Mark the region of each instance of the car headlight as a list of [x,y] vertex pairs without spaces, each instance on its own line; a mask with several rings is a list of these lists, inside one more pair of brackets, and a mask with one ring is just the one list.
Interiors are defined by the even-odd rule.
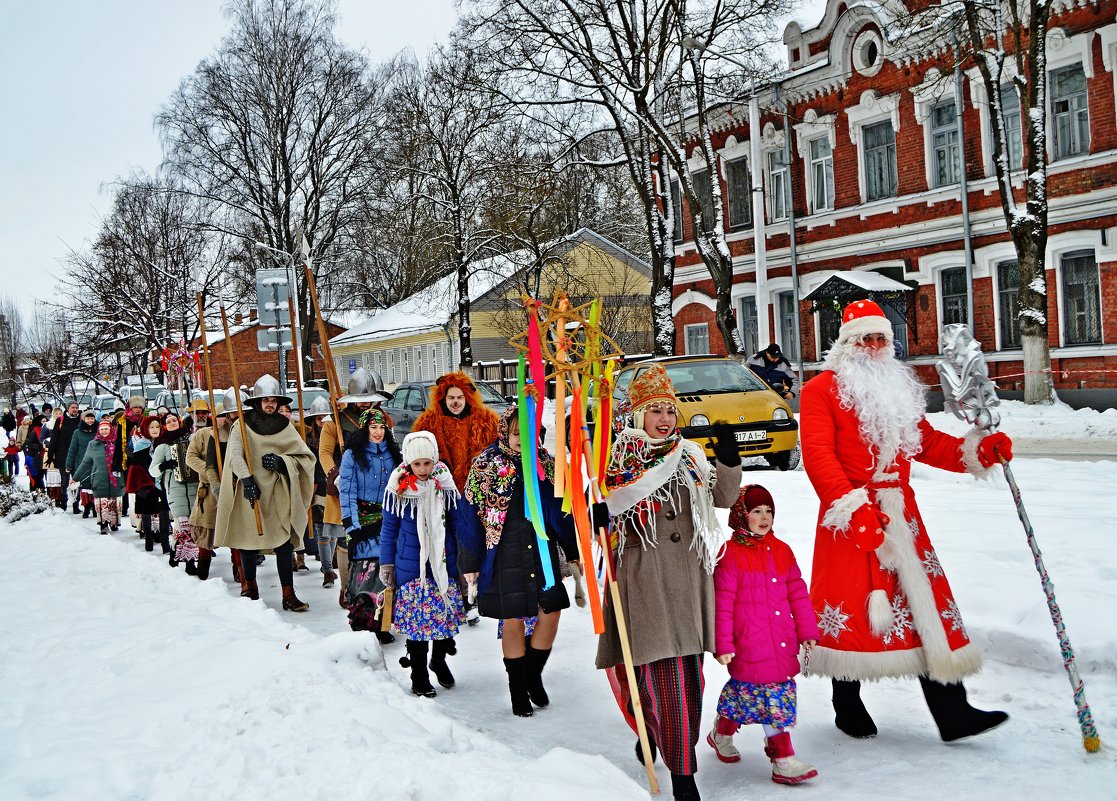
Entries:
[[773,412],[772,419],[778,421],[789,420],[789,414],[787,410],[781,407],[777,407]]
[[690,419],[690,426],[695,427],[709,426],[709,420],[707,416],[700,414],[695,414]]

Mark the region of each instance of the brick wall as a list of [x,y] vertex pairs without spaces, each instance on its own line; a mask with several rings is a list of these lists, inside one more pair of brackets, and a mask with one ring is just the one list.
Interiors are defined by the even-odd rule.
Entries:
[[[232,347],[240,383],[251,387],[259,377],[266,373],[278,378],[279,372],[278,354],[257,350],[257,326],[231,334]],[[223,340],[211,343],[211,372],[214,389],[232,386],[232,377],[229,368],[227,344]],[[325,378],[324,363],[318,352],[316,335],[315,344],[311,349],[313,368],[304,378]],[[295,360],[292,352],[286,354],[288,378],[293,380],[295,375]],[[346,330],[339,325],[327,324],[328,335],[332,338]],[[195,342],[193,346],[198,346],[201,342]]]

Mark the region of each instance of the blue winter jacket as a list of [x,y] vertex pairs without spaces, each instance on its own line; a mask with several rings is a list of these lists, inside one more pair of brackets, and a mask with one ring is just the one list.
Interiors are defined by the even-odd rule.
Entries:
[[[340,503],[343,521],[349,520],[347,528],[351,530],[360,527],[357,505],[358,499],[382,504],[389,477],[396,466],[386,444],[369,442],[365,445],[368,469],[361,469],[356,462],[352,451],[348,449],[343,452],[339,474]],[[378,540],[374,538],[361,541],[350,556],[355,559],[368,559],[379,558],[380,548]]]
[[[417,524],[413,509],[408,508],[402,517],[385,507],[380,541],[381,555],[381,564],[394,565],[396,586],[400,587],[419,577],[420,546],[417,530]],[[445,546],[445,554],[448,575],[455,581],[458,575],[457,562],[457,544],[455,532],[455,508],[446,509],[445,520],[446,529]],[[434,580],[428,565],[427,577]]]

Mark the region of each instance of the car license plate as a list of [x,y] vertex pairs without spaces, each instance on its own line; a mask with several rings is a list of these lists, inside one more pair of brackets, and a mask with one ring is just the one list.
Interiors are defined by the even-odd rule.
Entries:
[[737,442],[747,442],[763,440],[766,438],[766,431],[762,430],[756,431],[741,431],[735,432],[735,437]]

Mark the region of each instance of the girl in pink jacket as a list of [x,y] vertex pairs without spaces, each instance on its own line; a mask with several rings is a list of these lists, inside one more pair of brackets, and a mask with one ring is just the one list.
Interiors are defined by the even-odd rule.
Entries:
[[756,483],[743,488],[729,515],[732,537],[714,572],[716,604],[715,640],[718,662],[728,666],[730,676],[718,700],[716,725],[706,738],[722,762],[737,762],[741,758],[731,739],[741,724],[761,723],[766,737],[765,752],[773,764],[772,781],[783,784],[799,784],[817,775],[816,768],[796,758],[788,731],[796,721],[796,676],[800,669],[798,656],[800,644],[814,645],[820,635],[807,589],[791,548],[773,535],[774,502],[768,490]]

